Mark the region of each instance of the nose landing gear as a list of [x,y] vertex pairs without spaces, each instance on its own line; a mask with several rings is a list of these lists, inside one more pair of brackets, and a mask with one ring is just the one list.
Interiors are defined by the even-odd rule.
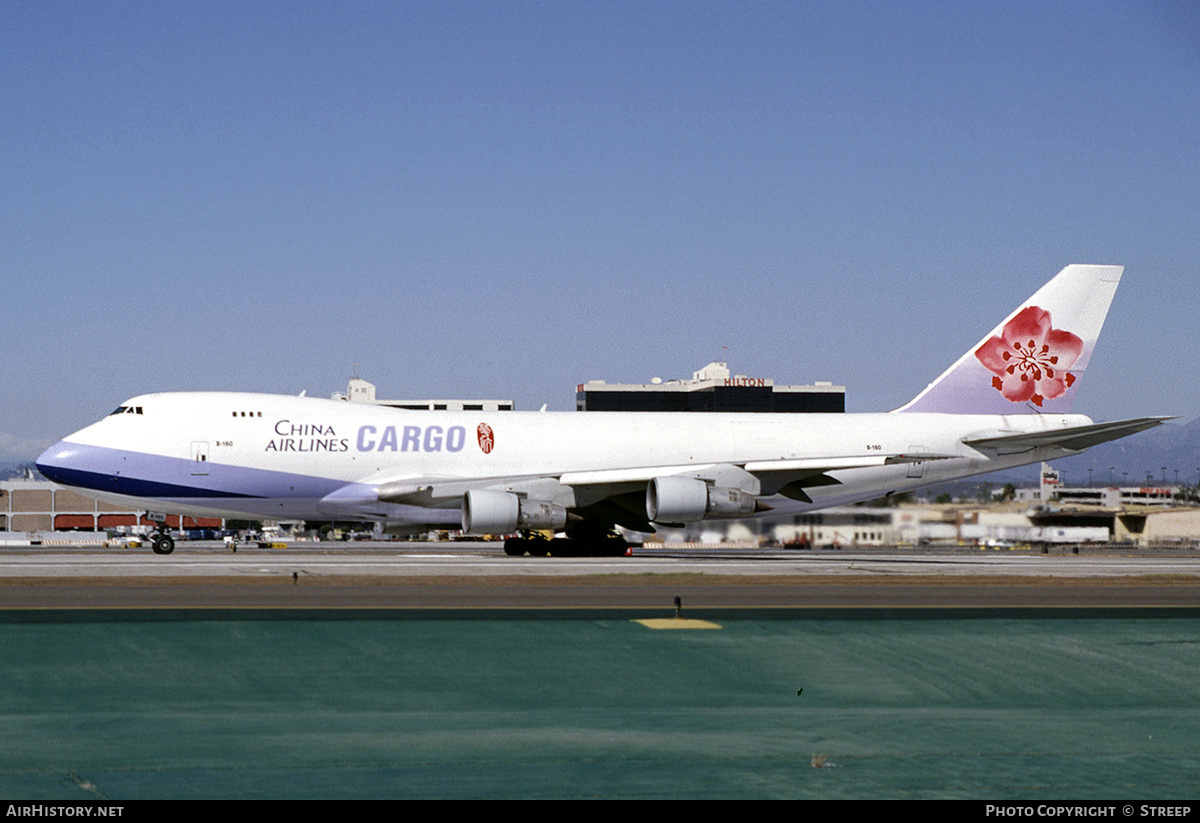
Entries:
[[175,545],[174,541],[170,534],[166,523],[161,521],[157,521],[155,530],[151,535],[153,552],[157,554],[164,555],[170,554],[174,551]]

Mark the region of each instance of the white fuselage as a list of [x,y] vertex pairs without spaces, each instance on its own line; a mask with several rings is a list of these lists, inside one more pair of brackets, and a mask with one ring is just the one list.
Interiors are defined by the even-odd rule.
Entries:
[[[1091,420],[1080,415],[812,414],[457,412],[408,411],[336,400],[242,393],[174,393],[142,395],[125,402],[122,410],[62,440],[39,458],[38,465],[47,476],[98,498],[137,508],[183,514],[248,518],[327,520],[358,519],[388,524],[457,524],[462,489],[541,482],[554,484],[551,495],[570,507],[586,505],[597,489],[635,491],[657,474],[674,474],[709,465],[830,464],[882,455],[931,455],[929,461],[829,470],[836,483],[807,489],[812,503],[787,502],[793,511],[840,505],[1046,459],[1065,452],[1043,447],[1005,456],[986,455],[962,443],[965,439],[1088,425]],[[382,503],[380,488],[407,490],[411,485],[412,496],[394,495]]]

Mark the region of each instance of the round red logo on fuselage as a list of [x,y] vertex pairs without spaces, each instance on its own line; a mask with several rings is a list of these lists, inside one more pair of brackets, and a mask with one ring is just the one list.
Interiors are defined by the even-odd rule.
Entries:
[[487,423],[480,423],[477,428],[477,437],[479,445],[484,454],[489,454],[492,450],[494,446],[494,436],[492,428]]

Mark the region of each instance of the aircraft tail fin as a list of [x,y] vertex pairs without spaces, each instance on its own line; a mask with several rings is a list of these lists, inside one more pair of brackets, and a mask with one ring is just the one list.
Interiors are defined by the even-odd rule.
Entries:
[[917,396],[894,412],[926,412],[1003,414],[1026,413],[1068,413],[1123,272],[1123,266],[1068,265]]

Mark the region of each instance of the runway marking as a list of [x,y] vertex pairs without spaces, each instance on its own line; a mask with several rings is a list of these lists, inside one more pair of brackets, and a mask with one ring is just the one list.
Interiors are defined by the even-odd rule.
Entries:
[[711,630],[723,628],[719,624],[704,620],[680,618],[652,618],[650,619],[637,619],[632,621],[651,629],[660,630],[695,629]]

